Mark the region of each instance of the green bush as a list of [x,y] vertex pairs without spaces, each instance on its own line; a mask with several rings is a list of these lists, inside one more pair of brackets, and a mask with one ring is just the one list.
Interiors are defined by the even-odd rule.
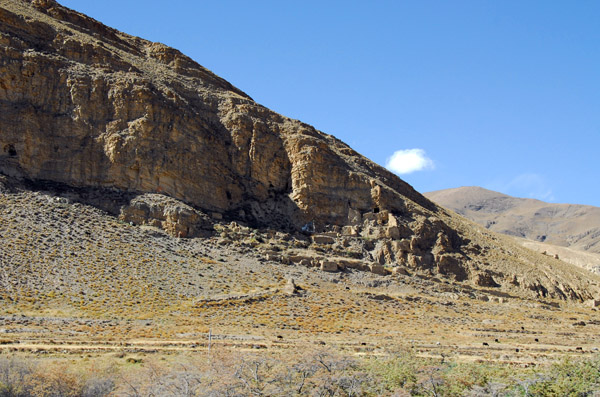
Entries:
[[575,360],[566,359],[551,366],[549,370],[544,372],[538,373],[538,377],[531,383],[525,392],[532,396],[591,396],[596,392],[600,390],[600,356],[589,360]]
[[373,378],[377,379],[380,391],[385,392],[391,392],[399,390],[411,391],[411,393],[416,392],[419,377],[419,373],[423,371],[423,367],[432,363],[428,360],[420,359],[415,357],[412,353],[405,351],[396,354],[390,358],[376,358],[368,360],[366,365]]
[[457,363],[416,357],[408,351],[389,358],[383,359],[379,358],[369,360],[366,365],[379,388],[379,393],[392,393],[401,391],[414,396],[465,396],[472,392],[472,396],[491,395],[497,395],[501,391],[508,390],[517,386],[516,376],[520,370],[513,367],[498,364],[476,363]]

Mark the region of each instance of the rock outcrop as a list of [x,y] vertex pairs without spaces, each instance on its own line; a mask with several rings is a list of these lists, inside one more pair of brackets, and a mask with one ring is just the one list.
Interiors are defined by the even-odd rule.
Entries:
[[345,224],[351,211],[389,210],[397,214],[413,213],[420,206],[436,211],[434,206],[405,183],[384,169],[362,157],[340,141],[305,124],[282,116],[254,102],[250,97],[174,49],[115,31],[90,18],[63,7],[53,1],[11,1],[2,1],[0,48],[0,170],[8,175],[56,181],[78,186],[103,186],[143,193],[161,193],[180,200],[206,212],[216,212],[230,218],[261,224],[281,223],[281,227],[299,227],[312,220],[323,223]]
[[198,236],[208,236],[213,227],[206,215],[183,203],[182,202],[160,194],[144,194],[138,196],[131,200],[129,204],[122,207],[119,217],[121,220],[135,224],[140,224],[154,226],[162,229],[173,236],[179,237]]
[[[298,233],[302,230],[315,234],[309,244],[313,252],[337,252],[338,260],[288,250],[284,254],[268,250],[267,259],[322,268],[326,272],[346,271],[347,269],[369,271],[383,276],[411,274],[413,271],[442,276],[491,288],[519,288],[533,296],[587,299],[595,297],[594,288],[579,273],[539,271],[534,260],[517,260],[517,255],[489,242],[494,239],[418,194],[408,183],[360,155],[339,140],[297,120],[288,119],[256,103],[247,95],[176,50],[117,31],[51,0],[0,0],[0,173],[14,179],[50,181],[79,189],[122,191],[128,201],[115,210],[123,221],[160,227],[176,237],[200,236],[212,229],[211,221],[236,222],[245,226],[260,226],[274,231]],[[237,223],[229,232],[246,239]],[[218,244],[233,244],[226,231]],[[97,205],[102,208],[114,208],[114,202]],[[484,267],[496,267],[491,274]]]

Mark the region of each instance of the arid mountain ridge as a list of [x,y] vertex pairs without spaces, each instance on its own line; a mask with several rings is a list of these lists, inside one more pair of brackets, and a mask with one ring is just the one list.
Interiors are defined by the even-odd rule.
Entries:
[[462,187],[425,193],[425,196],[439,204],[460,214],[493,231],[532,240],[597,254],[600,254],[600,208],[586,205],[548,203],[539,200],[514,197],[478,187]]
[[[391,173],[364,158],[336,139],[298,121],[286,118],[257,104],[246,95],[174,49],[120,33],[52,1],[9,2],[3,8],[4,77],[0,95],[3,100],[2,171],[7,174],[57,181],[78,186],[110,187],[129,191],[163,193],[209,212],[215,212],[246,220],[271,224],[283,218],[296,227],[314,219],[329,223],[346,223],[349,211],[367,212],[377,207],[398,212],[412,212],[413,200],[417,206],[433,209],[433,205]],[[24,18],[13,12],[31,14]]]
[[[249,228],[269,229],[270,242],[260,251],[269,262],[319,268],[324,272],[371,272],[387,278],[393,275],[426,276],[528,298],[587,300],[597,297],[600,278],[553,258],[540,255],[487,231],[432,203],[395,175],[362,156],[337,139],[299,121],[286,118],[254,102],[249,96],[171,47],[123,34],[51,0],[0,0],[0,170],[7,214],[16,214],[19,200],[49,194],[69,205],[91,205],[134,225],[161,228],[174,237],[200,238],[222,234],[218,244],[224,247],[236,244],[236,238],[251,238]],[[18,283],[23,263],[13,242],[3,251],[15,253],[5,268],[4,283]],[[31,284],[48,295],[51,283],[31,280]],[[45,219],[34,211],[28,215],[43,223]],[[88,285],[81,289],[88,295],[95,287]],[[190,297],[197,293],[191,286],[185,291]],[[312,237],[301,237],[302,228]]]

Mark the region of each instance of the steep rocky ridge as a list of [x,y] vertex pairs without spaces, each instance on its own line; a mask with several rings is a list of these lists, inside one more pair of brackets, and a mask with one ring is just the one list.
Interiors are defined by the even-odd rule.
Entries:
[[[554,259],[538,255],[483,230],[432,203],[399,178],[365,158],[340,141],[305,124],[280,115],[254,102],[250,97],[174,49],[115,31],[88,17],[68,9],[51,0],[0,0],[0,172],[5,175],[2,184],[9,195],[18,194],[40,185],[61,199],[95,205],[132,224],[158,226],[176,237],[196,237],[217,231],[222,234],[218,244],[235,244],[236,239],[251,239],[248,227],[267,227],[275,249],[263,249],[267,260],[319,267],[324,271],[366,270],[384,276],[393,273],[439,275],[456,281],[528,296],[583,300],[598,295],[598,278]],[[303,228],[316,232],[310,241],[279,247]]]
[[584,205],[548,203],[533,199],[518,198],[478,187],[462,187],[425,193],[427,197],[439,204],[456,212],[484,226],[490,230],[510,235],[597,254],[600,253],[600,208]]
[[114,31],[93,20],[50,1],[2,2],[2,82],[0,89],[2,105],[1,165],[3,173],[62,182],[79,186],[108,186],[130,191],[163,193],[208,211],[229,214],[234,217],[267,223],[284,218],[297,227],[315,218],[327,223],[344,223],[350,209],[366,212],[376,207],[407,213],[405,201],[415,201],[417,205],[432,209],[436,208],[406,184],[380,167],[362,158],[345,145],[305,124],[279,115],[253,102],[248,96],[173,49]]

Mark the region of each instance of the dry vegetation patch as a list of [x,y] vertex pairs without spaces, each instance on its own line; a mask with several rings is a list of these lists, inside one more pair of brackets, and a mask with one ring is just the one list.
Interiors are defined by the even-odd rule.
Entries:
[[[434,385],[449,384],[455,367],[486,379],[484,368],[529,368],[544,368],[563,359],[592,360],[599,346],[600,325],[596,308],[565,301],[533,299],[466,282],[455,282],[425,273],[379,275],[350,267],[331,274],[311,265],[285,263],[265,256],[291,249],[309,251],[313,243],[302,237],[266,230],[245,229],[242,225],[221,224],[213,237],[188,239],[173,238],[155,228],[131,226],[92,206],[68,201],[47,191],[19,191],[0,195],[1,296],[0,331],[0,352],[7,360],[24,354],[38,366],[63,361],[72,375],[71,386],[81,391],[87,383],[85,375],[71,371],[69,360],[100,362],[120,356],[116,365],[128,369],[111,382],[116,389],[133,395],[131,385],[143,396],[155,387],[173,387],[184,379],[200,379],[203,388],[215,369],[178,366],[183,357],[205,360],[207,355],[225,351],[236,358],[227,358],[228,384],[241,394],[262,389],[264,393],[280,393],[270,387],[274,384],[287,393],[303,376],[307,376],[302,392],[329,386],[340,395],[389,393],[393,390],[427,394]],[[322,349],[353,363],[331,380],[326,369],[302,353]],[[394,362],[397,350],[405,352],[416,363],[408,380],[400,381],[388,371],[406,371],[406,365]],[[465,381],[462,390],[494,387],[482,381]],[[262,380],[254,385],[249,381],[252,371],[261,373]],[[534,260],[536,254],[523,251],[522,260]],[[154,371],[152,383],[141,385],[148,378],[144,371]],[[221,380],[208,381],[217,390],[225,385]],[[502,387],[518,387],[505,379]],[[289,374],[283,370],[291,365],[296,372]],[[285,290],[291,278],[296,288]],[[241,371],[245,380],[233,376]]]

